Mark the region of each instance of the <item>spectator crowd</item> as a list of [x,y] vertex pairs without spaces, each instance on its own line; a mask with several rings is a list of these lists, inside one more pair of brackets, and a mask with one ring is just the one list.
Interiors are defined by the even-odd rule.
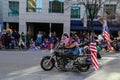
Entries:
[[[36,36],[33,36],[31,33],[27,32],[26,35],[23,31],[21,34],[19,33],[15,30],[12,32],[8,30],[6,32],[2,32],[1,35],[1,48],[4,49],[2,48],[9,49],[16,49],[14,48],[23,49],[28,49],[32,50],[45,49],[50,49],[54,47],[56,43],[61,42],[65,44],[63,45],[67,45],[68,42],[69,44],[71,36],[75,36],[79,44],[87,40],[90,41],[91,38],[93,37],[100,47],[105,49],[107,52],[107,45],[105,45],[104,38],[102,35],[103,34],[97,34],[93,33],[92,36],[86,31],[82,31],[78,33],[71,33],[69,36],[67,33],[63,33],[63,35],[59,36],[57,36],[56,32],[52,32],[48,35],[44,32],[43,31],[39,31]],[[111,37],[111,42],[115,40],[115,39]]]

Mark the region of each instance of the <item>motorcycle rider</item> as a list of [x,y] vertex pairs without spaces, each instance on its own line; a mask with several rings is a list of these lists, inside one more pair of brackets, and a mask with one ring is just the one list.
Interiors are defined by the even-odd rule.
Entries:
[[63,53],[65,54],[63,57],[63,65],[61,65],[62,70],[65,70],[65,66],[67,63],[67,61],[66,56],[73,59],[74,58],[73,54],[74,55],[78,54],[78,46],[77,48],[78,44],[78,43],[75,36],[71,37],[70,41],[71,41],[69,45],[64,45],[64,49],[67,49],[67,52]]
[[66,50],[67,48],[68,50],[66,54],[71,55],[69,56],[77,55],[79,53],[78,50],[78,45],[79,45],[77,40],[76,37],[77,36],[73,36],[71,37],[71,41],[70,45],[65,46]]

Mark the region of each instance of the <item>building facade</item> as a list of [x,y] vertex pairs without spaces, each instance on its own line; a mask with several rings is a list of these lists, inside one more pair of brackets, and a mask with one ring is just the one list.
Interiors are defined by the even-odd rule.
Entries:
[[[103,14],[107,13],[107,16],[103,16],[106,17],[108,22],[107,21],[110,32],[110,34],[115,37],[120,36],[119,31],[120,33],[120,22],[118,22],[120,18],[119,19],[120,15],[120,7],[119,9],[120,5],[120,1],[119,3],[118,0],[109,0],[111,1],[107,1],[103,4],[102,4],[100,9],[97,15],[98,16],[95,16],[93,23],[94,28],[93,26],[93,28],[95,32],[95,33],[100,34],[102,33],[103,29],[103,24],[101,24],[98,18],[99,15],[99,17],[105,15]],[[74,0],[74,2],[71,4],[75,6],[73,6],[71,6],[71,16],[73,13],[73,15],[77,15],[78,11],[80,14],[80,16],[79,17],[73,16],[72,16],[70,22],[71,20],[70,24],[71,22],[71,31],[80,31],[78,30],[82,31],[80,30],[84,31],[84,30],[88,31],[92,31],[92,29],[90,25],[89,24],[88,17],[87,19],[85,22],[85,18],[86,16],[89,17],[89,13],[87,13],[85,12],[85,8],[83,4],[82,5],[82,1],[81,4],[76,2],[75,2],[77,0]],[[93,8],[91,8],[90,8],[92,13],[92,9],[93,9],[93,12],[95,8],[94,7],[95,5],[96,7],[97,2],[96,4],[93,4],[89,5],[89,7],[93,6]],[[75,5],[79,5],[80,6],[77,6]],[[76,13],[75,11],[76,9]]]
[[61,33],[59,34],[60,36],[63,32],[67,32],[70,33],[70,8],[66,10],[63,10],[69,6],[69,4],[64,5],[64,0],[1,0],[2,2],[3,9],[2,13],[3,13],[2,17],[3,17],[2,21],[5,29],[10,28],[14,30],[16,30],[15,29],[21,33],[22,32],[29,32],[34,35],[35,34],[39,31],[45,31],[47,33],[55,31],[56,32]]
[[0,0],[0,22],[2,22],[2,0]]
[[[70,3],[72,2],[67,2],[63,0],[0,0],[0,11],[1,9],[0,16],[0,22],[3,23],[3,29],[12,28],[10,29],[19,31],[19,33],[23,32],[25,33],[29,32],[34,35],[35,35],[39,32],[37,31],[43,31],[47,33],[48,34],[51,32],[55,32],[59,35],[60,35],[65,32],[70,33],[70,31],[77,31],[84,30],[88,30],[88,28],[86,27],[84,27],[84,25],[82,21],[82,19],[85,13],[84,12],[85,8],[82,4],[78,4],[77,2]],[[120,11],[119,8],[119,6],[114,6],[114,4],[116,3],[112,2],[108,9],[106,4],[106,9],[103,9],[102,7],[102,13],[106,10],[110,11],[111,10],[118,12]],[[102,30],[102,26],[99,21],[96,20],[98,19],[95,19],[94,24],[94,30],[97,32],[101,32]],[[111,30],[113,34],[114,32],[116,35],[116,31],[120,30],[120,26],[118,25],[114,26],[110,26],[110,30]]]

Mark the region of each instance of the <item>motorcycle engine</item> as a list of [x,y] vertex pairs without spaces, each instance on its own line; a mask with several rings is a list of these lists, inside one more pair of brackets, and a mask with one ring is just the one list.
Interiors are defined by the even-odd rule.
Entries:
[[78,57],[77,60],[79,63],[80,64],[85,64],[86,62],[86,58],[84,57]]
[[65,67],[67,69],[72,69],[73,67],[73,61],[71,61],[73,60],[69,61]]

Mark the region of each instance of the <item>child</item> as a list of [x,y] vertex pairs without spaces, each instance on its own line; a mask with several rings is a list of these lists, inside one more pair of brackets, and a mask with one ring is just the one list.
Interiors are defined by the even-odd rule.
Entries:
[[45,49],[49,49],[49,43],[50,43],[47,37],[45,40]]
[[30,50],[38,50],[38,48],[35,44],[35,41],[32,41],[30,45]]
[[25,46],[25,45],[22,39],[20,38],[18,45],[19,45],[19,49],[23,49]]

